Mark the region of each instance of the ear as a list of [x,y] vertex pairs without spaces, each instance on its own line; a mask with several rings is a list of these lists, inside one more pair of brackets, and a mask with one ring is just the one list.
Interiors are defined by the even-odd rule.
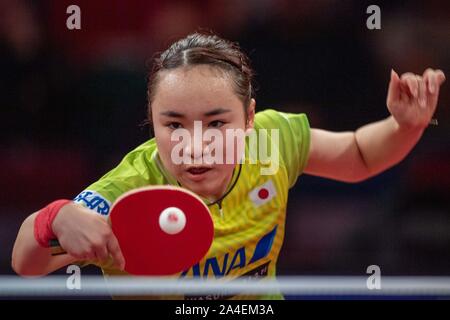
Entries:
[[247,118],[246,129],[246,133],[250,133],[254,127],[255,111],[256,107],[256,103],[255,99],[252,98],[250,102],[249,106],[247,109]]

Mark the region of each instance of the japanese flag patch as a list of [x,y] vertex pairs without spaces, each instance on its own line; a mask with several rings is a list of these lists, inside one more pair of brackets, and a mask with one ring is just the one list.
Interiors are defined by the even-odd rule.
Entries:
[[264,184],[259,186],[252,190],[249,194],[249,196],[252,201],[257,207],[262,205],[268,202],[274,197],[276,196],[276,190],[272,180],[270,180],[265,183]]

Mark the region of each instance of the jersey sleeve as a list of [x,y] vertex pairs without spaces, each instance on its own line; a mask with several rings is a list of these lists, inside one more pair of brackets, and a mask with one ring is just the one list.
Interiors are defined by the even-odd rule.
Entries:
[[147,185],[152,184],[152,175],[158,174],[152,169],[149,160],[152,154],[151,141],[140,146],[126,155],[120,163],[113,169],[100,178],[99,180],[93,183],[75,197],[73,201],[80,204],[105,216],[109,215],[111,206],[118,197],[129,190]]
[[308,160],[310,144],[310,128],[308,119],[305,113],[301,113],[297,114],[280,112],[272,109],[267,110],[257,113],[255,119],[255,129],[279,129],[279,135],[278,151],[282,162],[285,166],[288,174],[289,184],[289,189],[293,186],[297,180],[298,176],[302,174]]

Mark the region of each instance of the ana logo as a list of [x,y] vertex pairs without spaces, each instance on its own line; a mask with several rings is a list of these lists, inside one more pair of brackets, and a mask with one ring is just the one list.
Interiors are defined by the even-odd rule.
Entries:
[[276,196],[276,190],[272,180],[268,181],[262,185],[252,190],[249,194],[249,196],[252,201],[256,206],[260,206],[268,202],[274,197]]
[[79,203],[92,210],[93,210],[102,215],[108,215],[110,210],[110,202],[108,201],[98,193],[94,191],[86,190],[85,190],[75,197],[73,201],[77,203]]
[[[213,274],[217,278],[218,278],[228,275],[233,269],[243,269],[252,264],[268,256],[272,249],[273,242],[277,231],[277,225],[272,230],[259,239],[255,246],[248,247],[244,246],[232,252],[227,252],[224,256],[207,258],[204,262],[200,262],[181,273],[180,278],[186,277],[187,275],[191,275],[195,277],[208,277],[209,274]],[[247,252],[251,252],[251,259],[247,258]]]

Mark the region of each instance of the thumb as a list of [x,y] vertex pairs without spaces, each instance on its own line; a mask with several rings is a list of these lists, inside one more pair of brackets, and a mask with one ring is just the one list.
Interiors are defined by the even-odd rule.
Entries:
[[391,103],[400,99],[401,91],[400,87],[401,87],[400,83],[400,79],[397,73],[392,69],[391,70],[390,82],[389,84],[387,100],[387,104],[390,105]]

